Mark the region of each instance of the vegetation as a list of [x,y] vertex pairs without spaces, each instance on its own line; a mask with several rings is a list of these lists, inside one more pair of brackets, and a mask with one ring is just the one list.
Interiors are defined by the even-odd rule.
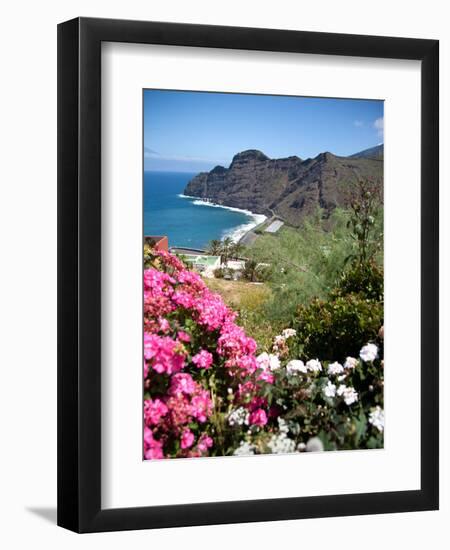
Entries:
[[245,329],[246,333],[251,335],[258,343],[261,350],[270,349],[274,331],[282,328],[282,322],[276,326],[264,317],[264,305],[271,299],[271,291],[268,285],[262,284],[254,284],[244,281],[229,281],[217,278],[204,280],[211,291],[220,294],[227,306],[238,313],[236,322]]
[[273,215],[277,216],[293,227],[300,227],[304,219],[314,213],[316,208],[323,207],[327,218],[336,207],[348,208],[351,200],[351,188],[361,179],[366,181],[370,178],[381,189],[383,185],[383,172],[382,151],[377,159],[361,156],[350,158],[336,156],[328,152],[321,153],[314,158],[306,160],[293,156],[283,159],[270,159],[259,150],[247,150],[236,155],[230,167],[221,169],[219,176],[215,168],[209,173],[203,172],[194,177],[183,191],[185,195],[207,198],[217,204],[246,209],[256,212],[265,212],[269,205]]
[[[209,289],[198,274],[189,270],[173,255],[155,250],[153,258],[148,254],[149,267],[144,271],[144,458],[150,460],[166,458],[297,452],[382,447],[384,425],[382,347],[380,343],[369,342],[359,350],[359,357],[347,356],[345,362],[310,359],[305,362],[298,358],[298,336],[295,329],[286,327],[268,345],[269,352],[257,353],[257,343],[237,322],[236,314],[219,295]],[[243,292],[238,300],[247,300]]]
[[247,260],[246,259],[244,268],[242,272],[242,277],[246,280],[252,282],[262,282],[270,280],[272,269],[270,264],[261,263],[251,258]]
[[328,218],[319,211],[296,228],[283,226],[275,235],[264,233],[245,251],[226,240],[211,243],[209,250],[225,262],[243,254],[246,258],[241,280],[224,280],[230,273],[226,267],[215,271],[216,278],[204,280],[171,254],[144,249],[144,298],[144,457],[150,459],[168,457],[237,455],[383,447],[384,426],[383,395],[384,379],[383,343],[384,333],[383,249],[383,212],[377,188],[369,182],[357,182],[349,210],[335,209]]
[[339,285],[340,293],[350,293],[352,285],[359,284],[366,293],[370,291],[380,299],[383,293],[383,276],[382,272],[383,256],[383,211],[377,187],[359,181],[352,193],[354,198],[350,210],[335,209],[329,218],[323,216],[325,212],[318,210],[315,215],[305,219],[299,228],[284,226],[275,234],[262,234],[244,253],[253,262],[270,265],[270,269],[265,270],[264,278],[272,288],[272,299],[265,305],[265,316],[274,321],[291,321],[296,316],[299,305],[307,305],[314,299],[327,300]]
[[356,243],[356,250],[349,255],[346,260],[351,260],[359,266],[367,266],[382,249],[383,241],[382,236],[376,226],[376,213],[381,202],[381,192],[378,186],[371,181],[358,181],[355,185],[352,191],[351,210],[350,218],[347,223],[347,227],[352,229],[350,236]]
[[222,264],[226,264],[229,260],[236,259],[243,253],[244,247],[239,243],[235,243],[231,238],[227,237],[222,240],[211,240],[207,248],[207,252],[212,255],[216,256],[220,256]]
[[299,306],[297,317],[293,325],[296,329],[301,348],[301,357],[321,357],[325,360],[332,360],[345,361],[347,355],[356,356],[364,343],[375,340],[383,323],[383,302],[369,300],[357,294],[349,294],[325,300],[314,299],[308,306]]

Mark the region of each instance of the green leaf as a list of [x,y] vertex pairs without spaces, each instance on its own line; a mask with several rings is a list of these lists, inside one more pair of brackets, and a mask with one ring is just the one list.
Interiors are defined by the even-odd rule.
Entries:
[[356,420],[355,422],[356,430],[355,437],[356,445],[359,445],[359,443],[364,434],[365,434],[367,426],[367,420],[365,415],[363,411],[362,410],[359,416]]

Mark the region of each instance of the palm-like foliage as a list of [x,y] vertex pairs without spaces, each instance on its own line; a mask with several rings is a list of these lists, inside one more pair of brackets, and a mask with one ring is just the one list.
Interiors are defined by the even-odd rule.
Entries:
[[226,264],[231,258],[237,258],[241,254],[243,250],[243,246],[238,243],[234,243],[230,237],[227,237],[221,241],[216,239],[211,241],[207,247],[207,252],[212,255],[217,255],[221,257],[221,263]]
[[247,280],[251,282],[253,282],[257,281],[258,271],[258,262],[252,259],[250,259],[245,262],[245,267],[243,273],[243,277]]
[[237,259],[241,257],[243,255],[245,248],[241,243],[237,242],[236,244],[235,242],[232,248],[231,256],[233,259]]
[[233,251],[234,243],[230,237],[226,237],[222,242],[222,249],[221,253],[222,263],[226,264],[231,257]]
[[207,252],[212,255],[216,256],[221,255],[222,249],[222,243],[219,239],[215,239],[210,241],[207,247]]

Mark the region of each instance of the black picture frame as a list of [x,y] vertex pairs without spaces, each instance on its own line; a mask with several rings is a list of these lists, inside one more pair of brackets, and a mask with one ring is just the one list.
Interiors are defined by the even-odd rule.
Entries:
[[[263,521],[431,510],[438,509],[439,496],[438,339],[438,227],[439,133],[438,90],[439,42],[435,40],[368,36],[152,22],[78,18],[58,25],[58,520],[58,525],[77,532],[90,532]],[[101,167],[101,45],[103,41],[168,45],[416,60],[421,61],[421,484],[421,490],[176,505],[101,510]]]

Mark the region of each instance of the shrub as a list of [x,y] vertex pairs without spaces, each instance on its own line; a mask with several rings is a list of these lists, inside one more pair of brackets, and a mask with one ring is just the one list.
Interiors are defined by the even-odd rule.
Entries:
[[295,326],[297,332],[299,344],[302,348],[303,355],[308,357],[321,357],[327,360],[343,360],[349,355],[355,355],[365,343],[376,339],[379,330],[383,323],[383,303],[365,298],[359,294],[349,294],[342,296],[338,295],[328,301],[315,299],[307,306],[299,305]]
[[237,322],[237,314],[224,303],[221,297],[210,290],[198,274],[188,270],[180,260],[171,254],[146,249],[144,284],[144,455],[146,459],[296,452],[314,450],[373,448],[383,446],[384,413],[383,408],[383,379],[382,314],[382,303],[362,297],[361,293],[337,294],[328,302],[315,300],[308,306],[298,308],[297,329],[284,329],[267,344],[266,351],[257,355],[257,344]]
[[295,330],[285,329],[274,340],[272,354],[261,354],[257,360],[272,365],[273,383],[266,386],[264,394],[270,407],[268,421],[263,430],[245,436],[234,454],[285,453],[302,451],[368,448],[378,448],[383,446],[384,415],[383,406],[383,373],[382,346],[373,344],[365,345],[355,357],[348,356],[342,363],[315,359],[304,362],[296,357]]
[[306,217],[299,228],[290,227],[285,225],[275,234],[263,233],[246,251],[246,256],[257,262],[270,265],[266,279],[272,290],[273,298],[266,306],[265,315],[272,320],[287,323],[293,318],[298,304],[307,303],[314,297],[325,298],[334,287],[347,257],[352,253],[354,243],[346,226],[350,213],[336,208],[328,220],[323,220],[321,211],[314,216]]
[[337,286],[330,295],[335,297],[351,294],[359,294],[370,300],[383,302],[384,296],[384,278],[382,269],[373,262],[365,264],[354,263],[348,270],[343,272],[338,281]]
[[270,265],[264,264],[252,259],[248,259],[245,263],[244,268],[242,272],[242,278],[250,282],[262,282],[266,281],[270,278],[271,270]]
[[266,401],[260,394],[263,386],[273,379],[258,363],[255,355],[257,344],[235,322],[236,314],[226,306],[220,296],[211,292],[197,273],[187,270],[179,258],[164,252],[146,250],[146,268],[144,277],[144,458],[149,459],[214,455],[224,455],[232,453],[242,435],[240,429],[230,426],[227,420],[231,410],[241,408],[248,419],[246,430],[258,430],[267,422]]
[[364,265],[371,262],[382,250],[383,241],[379,232],[380,220],[376,220],[380,213],[380,207],[382,200],[382,193],[378,184],[372,180],[359,180],[356,184],[351,186],[353,196],[350,204],[351,212],[351,216],[346,226],[352,230],[352,238],[356,245],[356,250],[351,253],[348,257],[360,265]]

